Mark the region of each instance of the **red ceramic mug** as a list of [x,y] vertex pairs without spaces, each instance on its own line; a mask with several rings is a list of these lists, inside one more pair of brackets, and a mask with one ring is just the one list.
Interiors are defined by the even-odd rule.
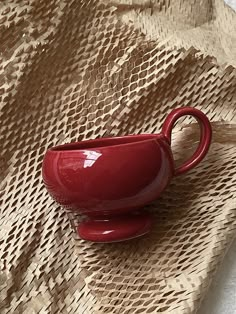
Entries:
[[[143,206],[155,200],[167,186],[173,176],[182,174],[196,166],[205,156],[210,146],[212,132],[210,123],[205,114],[194,108],[186,107],[173,110],[167,117],[164,123],[160,134],[150,134],[132,135],[120,137],[102,138],[66,144],[50,148],[44,156],[42,173],[44,182],[48,191],[56,201],[70,211],[76,211],[87,217],[79,225],[77,230],[80,237],[84,239],[96,242],[110,242],[126,240],[145,234],[150,230],[151,219],[148,213],[143,210]],[[186,115],[190,115],[197,119],[201,130],[200,141],[198,147],[192,157],[176,170],[171,151],[171,131],[176,121],[181,117]]]

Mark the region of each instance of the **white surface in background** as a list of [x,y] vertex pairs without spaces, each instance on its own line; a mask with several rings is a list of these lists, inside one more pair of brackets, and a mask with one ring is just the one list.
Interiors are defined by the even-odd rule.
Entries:
[[226,4],[227,4],[232,8],[235,10],[236,10],[236,0],[224,0]]
[[236,239],[233,243],[224,259],[223,263],[220,268],[215,277],[209,289],[209,291],[205,299],[204,299],[201,307],[197,314],[236,314]]

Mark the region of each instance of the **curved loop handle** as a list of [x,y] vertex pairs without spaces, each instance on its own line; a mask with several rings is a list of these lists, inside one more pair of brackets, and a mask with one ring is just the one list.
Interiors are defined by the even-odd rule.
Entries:
[[175,109],[169,114],[164,122],[162,129],[162,133],[171,145],[171,133],[175,123],[180,117],[187,115],[193,116],[198,122],[201,130],[200,142],[195,152],[192,157],[188,160],[181,166],[175,170],[175,175],[179,175],[186,172],[194,167],[199,163],[200,163],[207,153],[210,146],[212,135],[212,130],[211,125],[207,117],[204,113],[197,109],[189,107],[182,107],[184,108]]

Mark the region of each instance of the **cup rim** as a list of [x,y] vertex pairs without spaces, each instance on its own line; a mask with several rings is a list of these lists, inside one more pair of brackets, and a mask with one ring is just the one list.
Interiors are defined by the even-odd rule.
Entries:
[[139,144],[142,142],[153,141],[151,140],[163,138],[164,137],[160,134],[138,134],[136,135],[115,136],[113,137],[103,137],[81,141],[67,143],[50,147],[48,150],[51,152],[72,152],[88,150],[102,149],[109,148],[109,149],[117,147],[131,146]]

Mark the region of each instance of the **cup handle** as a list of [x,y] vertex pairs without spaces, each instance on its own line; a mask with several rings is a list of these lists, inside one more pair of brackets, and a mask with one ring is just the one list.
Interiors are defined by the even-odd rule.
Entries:
[[212,135],[212,130],[211,125],[207,117],[204,113],[197,109],[189,107],[182,107],[184,108],[175,109],[169,114],[164,122],[161,133],[164,135],[169,144],[171,144],[171,135],[172,129],[177,120],[181,117],[187,115],[193,116],[198,122],[200,127],[201,133],[200,138],[200,142],[193,156],[182,165],[180,167],[176,168],[174,174],[178,175],[182,174],[195,167],[199,163],[200,163],[207,153],[210,146]]

